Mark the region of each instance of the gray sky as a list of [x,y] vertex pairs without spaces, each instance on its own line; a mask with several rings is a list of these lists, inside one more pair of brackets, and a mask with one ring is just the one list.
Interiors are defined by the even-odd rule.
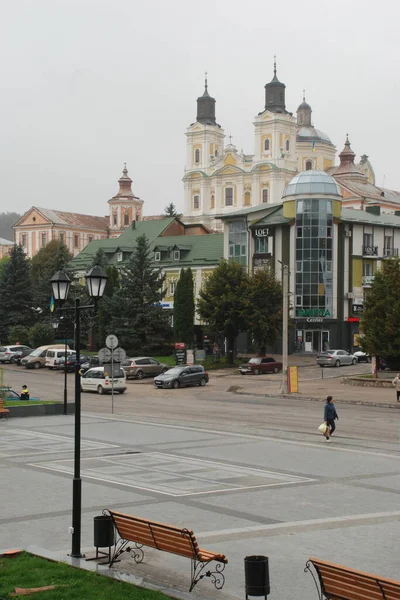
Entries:
[[375,170],[378,185],[400,189],[400,174],[398,165],[400,88],[399,81],[399,33],[400,4],[394,0],[377,3],[357,0],[268,2],[264,0],[203,0],[196,2],[192,0],[2,0],[0,32],[0,211],[23,212],[33,205],[99,215],[108,214],[107,200],[117,192],[117,182],[125,160],[134,183],[134,192],[145,200],[144,214],[159,214],[170,201],[183,209],[183,171],[186,155],[185,128],[196,119],[196,98],[203,93],[204,70],[208,70],[209,91],[217,100],[217,119],[240,151],[253,152],[253,117],[264,108],[264,86],[272,77],[273,54],[277,54],[278,76],[286,85],[287,109],[295,113],[305,87],[307,100],[313,108],[313,124],[327,133],[341,152],[347,131],[356,155],[368,154]]

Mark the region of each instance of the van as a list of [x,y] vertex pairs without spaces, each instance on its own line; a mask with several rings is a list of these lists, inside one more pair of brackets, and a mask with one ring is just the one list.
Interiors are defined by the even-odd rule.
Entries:
[[[47,350],[57,348],[64,349],[66,345],[62,344],[52,344],[39,347],[33,351],[28,355],[21,360],[21,365],[27,368],[33,368],[37,369],[41,368],[45,366],[46,356]],[[67,351],[69,348],[67,345]]]
[[75,351],[67,349],[65,352],[65,346],[61,349],[56,347],[52,347],[47,350],[45,357],[45,366],[49,368],[49,369],[58,368],[60,364],[61,358],[62,360],[65,356],[66,353],[68,357],[75,353]]
[[92,368],[85,372],[81,377],[81,391],[84,392],[91,391],[96,392],[99,394],[103,394],[111,392],[113,390],[123,394],[126,390],[126,378],[124,370],[120,367],[115,367],[114,378],[110,377],[111,365],[107,365],[106,370],[105,367],[98,367]]

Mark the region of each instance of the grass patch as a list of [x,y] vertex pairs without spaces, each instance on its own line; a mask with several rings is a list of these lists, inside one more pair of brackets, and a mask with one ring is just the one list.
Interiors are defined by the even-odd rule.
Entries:
[[22,551],[18,556],[0,558],[0,592],[3,598],[11,599],[10,593],[17,587],[24,588],[33,588],[53,585],[57,587],[53,590],[33,593],[30,597],[35,600],[108,600],[112,597],[112,600],[170,600],[169,596],[124,582],[117,581],[107,577],[73,567],[63,563],[54,562]]
[[41,400],[35,401],[23,401],[5,400],[4,405],[9,407],[16,406],[30,406],[34,405],[53,404],[61,404],[61,402],[59,401],[39,401]]

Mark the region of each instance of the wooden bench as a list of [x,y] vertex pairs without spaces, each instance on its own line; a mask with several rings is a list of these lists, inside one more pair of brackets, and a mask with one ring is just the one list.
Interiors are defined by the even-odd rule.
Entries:
[[[200,549],[193,532],[187,529],[182,529],[157,522],[138,518],[125,514],[106,509],[102,514],[109,514],[112,518],[117,536],[112,558],[109,567],[114,563],[123,552],[131,552],[133,560],[137,563],[141,563],[144,557],[143,546],[147,546],[162,551],[171,553],[191,559],[191,583],[190,592],[202,577],[210,577],[212,582],[216,589],[221,589],[225,582],[223,571],[228,561],[225,555]],[[212,562],[216,562],[213,570],[206,569]],[[134,544],[133,548],[128,544]]]
[[[315,582],[320,600],[325,597],[329,600],[400,600],[400,582],[375,575],[341,566],[333,563],[311,557],[307,563],[305,568],[305,572],[310,572]],[[312,565],[315,568],[316,576],[311,568]]]
[[4,405],[4,400],[0,399],[0,420],[3,416],[8,419],[9,409],[5,408]]

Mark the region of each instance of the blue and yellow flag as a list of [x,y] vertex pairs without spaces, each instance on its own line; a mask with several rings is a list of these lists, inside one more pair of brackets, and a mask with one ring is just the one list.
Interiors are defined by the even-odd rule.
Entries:
[[312,152],[315,152],[316,150],[315,145],[316,147],[316,143],[314,140],[312,143]]
[[54,312],[55,307],[55,303],[54,298],[52,295],[50,302],[50,312]]

